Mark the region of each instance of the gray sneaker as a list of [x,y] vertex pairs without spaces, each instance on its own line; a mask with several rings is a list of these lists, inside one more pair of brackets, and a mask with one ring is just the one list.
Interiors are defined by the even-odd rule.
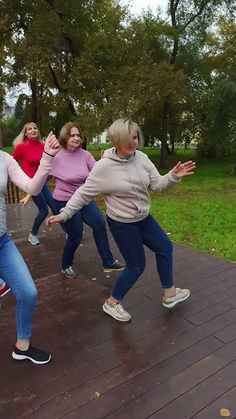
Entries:
[[37,236],[32,234],[31,232],[28,237],[28,240],[31,244],[35,246],[40,244],[40,242]]
[[105,303],[103,305],[103,311],[115,319],[122,322],[127,322],[131,320],[131,316],[123,307],[120,303],[117,303],[111,306],[107,302],[106,300]]
[[169,309],[174,307],[177,304],[184,301],[189,298],[190,294],[190,290],[188,289],[184,289],[176,288],[176,295],[172,297],[169,297],[163,298],[163,305],[164,307]]
[[67,267],[69,268],[61,269],[61,271],[64,275],[65,273],[65,276],[72,279],[77,277],[77,273],[73,268],[72,266]]

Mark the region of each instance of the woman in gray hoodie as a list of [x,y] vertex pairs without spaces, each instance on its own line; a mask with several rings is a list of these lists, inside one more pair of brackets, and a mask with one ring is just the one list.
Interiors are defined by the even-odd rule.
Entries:
[[156,264],[163,290],[163,306],[170,309],[190,296],[190,290],[177,288],[173,285],[172,262],[172,244],[169,238],[149,212],[151,203],[148,189],[155,191],[162,191],[174,186],[185,176],[192,175],[196,164],[191,161],[183,163],[179,162],[176,166],[165,175],[161,176],[154,165],[145,154],[137,150],[143,143],[141,130],[136,123],[128,119],[119,119],[110,126],[108,134],[113,147],[105,151],[101,160],[97,162],[88,177],[84,185],[77,190],[68,202],[65,208],[62,208],[59,215],[48,217],[47,225],[64,222],[71,218],[74,213],[90,203],[95,196],[101,193],[105,195],[106,212],[108,224],[115,241],[126,263],[126,268],[118,277],[110,296],[103,305],[103,311],[119,321],[131,321],[131,316],[123,307],[120,302],[135,283],[145,269],[145,260],[144,245],[154,252],[156,257]]

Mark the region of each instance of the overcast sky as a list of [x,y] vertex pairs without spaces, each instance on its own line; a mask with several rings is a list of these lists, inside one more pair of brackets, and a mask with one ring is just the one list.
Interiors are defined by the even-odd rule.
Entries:
[[164,10],[164,12],[166,8],[168,3],[168,0],[123,0],[122,3],[125,4],[130,4],[130,9],[133,13],[138,14],[140,14],[141,13],[143,9],[147,9],[149,6],[155,13],[155,11],[158,7]]

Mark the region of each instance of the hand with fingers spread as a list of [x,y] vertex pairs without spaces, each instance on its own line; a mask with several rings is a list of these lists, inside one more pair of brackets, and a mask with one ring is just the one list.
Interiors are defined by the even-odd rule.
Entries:
[[44,146],[44,149],[45,153],[50,155],[53,157],[57,154],[60,149],[60,145],[54,133],[52,132],[50,132],[46,139]]
[[59,213],[58,215],[54,215],[47,218],[45,222],[47,227],[48,227],[52,224],[55,224],[63,222],[63,219],[61,215]]
[[184,163],[179,162],[174,166],[173,170],[174,174],[178,176],[178,177],[182,177],[187,176],[194,174],[194,171],[193,171],[196,167],[196,163],[192,161],[188,161]]

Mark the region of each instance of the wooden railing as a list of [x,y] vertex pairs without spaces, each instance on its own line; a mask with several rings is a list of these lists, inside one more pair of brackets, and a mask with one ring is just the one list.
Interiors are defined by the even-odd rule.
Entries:
[[20,198],[20,193],[19,188],[12,183],[13,182],[8,182],[7,188],[6,199],[6,200],[8,204],[15,203],[19,203],[21,196]]

